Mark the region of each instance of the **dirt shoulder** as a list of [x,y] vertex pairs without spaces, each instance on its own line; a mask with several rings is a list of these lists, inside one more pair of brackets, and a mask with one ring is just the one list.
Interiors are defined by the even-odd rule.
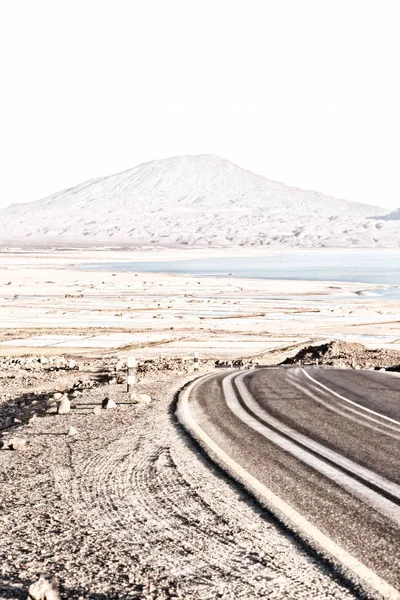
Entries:
[[[15,406],[18,422],[8,423],[2,434],[3,440],[14,434],[28,441],[23,451],[0,450],[0,598],[26,598],[28,587],[40,572],[50,571],[58,576],[62,598],[101,600],[128,598],[149,600],[234,598],[313,599],[331,598],[344,599],[358,597],[327,571],[284,531],[242,491],[230,482],[200,454],[177,423],[173,411],[173,399],[178,390],[193,378],[193,373],[183,367],[171,369],[150,368],[140,373],[137,392],[149,394],[153,400],[148,406],[129,403],[124,384],[115,383],[117,378],[99,362],[85,370],[49,371],[48,378],[36,380],[33,393],[23,399],[29,414],[18,413],[18,399],[27,394],[24,370],[18,368],[3,398],[2,406]],[[59,390],[70,392],[72,407],[70,414],[57,415],[51,392]],[[106,395],[117,403],[117,409],[99,410]],[[66,435],[71,425],[78,431],[76,435]],[[206,364],[201,366],[201,373],[211,369]]]

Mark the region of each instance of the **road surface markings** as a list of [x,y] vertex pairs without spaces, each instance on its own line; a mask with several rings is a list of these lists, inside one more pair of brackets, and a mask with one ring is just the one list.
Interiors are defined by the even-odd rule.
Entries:
[[374,415],[382,419],[392,423],[400,427],[400,422],[394,419],[373,410],[368,408],[345,397],[339,394],[327,386],[315,379],[303,368],[301,370],[305,376],[319,386],[327,391],[331,394],[348,403],[356,407],[361,410]]
[[380,595],[386,600],[400,600],[400,592],[331,539],[304,517],[232,459],[228,454],[224,452],[196,422],[190,409],[189,398],[192,391],[204,377],[193,382],[181,392],[177,409],[177,415],[180,422],[191,434],[232,477],[241,483],[258,498],[264,503],[266,507],[282,521],[290,525],[293,530],[298,532],[315,547],[324,554],[330,556],[333,560],[366,584],[367,588]]
[[327,462],[299,445],[294,441],[273,430],[246,411],[240,403],[232,386],[232,382],[238,375],[234,373],[224,378],[222,385],[227,406],[242,422],[285,451],[336,483],[350,493],[356,496],[396,524],[400,526],[400,506],[391,501],[334,465]]
[[393,496],[400,502],[400,485],[399,485],[360,465],[340,454],[319,443],[280,421],[271,415],[259,405],[247,388],[243,380],[246,374],[237,376],[235,383],[243,401],[250,411],[270,426],[317,454],[376,487],[381,489]]
[[363,425],[382,434],[397,440],[400,440],[400,429],[387,423],[380,421],[376,418],[352,408],[343,404],[334,404],[330,401],[324,400],[320,395],[316,395],[316,391],[329,397],[330,392],[324,390],[321,392],[318,388],[312,387],[309,389],[305,386],[297,376],[293,374],[292,371],[288,372],[287,379],[293,387],[296,387],[297,389],[328,409],[355,422]]

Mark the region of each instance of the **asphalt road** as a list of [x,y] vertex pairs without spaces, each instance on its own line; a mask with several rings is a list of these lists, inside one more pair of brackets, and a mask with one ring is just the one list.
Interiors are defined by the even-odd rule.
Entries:
[[199,381],[190,394],[189,401],[190,410],[197,424],[229,457],[353,556],[396,588],[400,590],[400,378],[387,373],[311,367],[307,368],[265,368],[252,371],[226,372]]

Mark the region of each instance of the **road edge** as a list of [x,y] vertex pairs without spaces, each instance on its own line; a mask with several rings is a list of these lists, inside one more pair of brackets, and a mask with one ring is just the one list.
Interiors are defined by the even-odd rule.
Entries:
[[373,595],[376,600],[400,600],[400,592],[331,539],[304,517],[260,482],[226,454],[208,435],[196,422],[191,412],[189,402],[190,393],[198,383],[214,374],[209,373],[192,381],[179,392],[177,401],[175,414],[179,422],[218,466],[234,480],[244,486],[248,492],[252,495],[286,527],[308,543],[323,559],[327,560],[342,572],[351,581],[362,588],[369,596]]

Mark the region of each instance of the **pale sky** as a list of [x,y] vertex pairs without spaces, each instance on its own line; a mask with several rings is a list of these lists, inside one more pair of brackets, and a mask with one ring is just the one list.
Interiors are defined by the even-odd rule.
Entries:
[[0,0],[0,207],[37,199],[88,179],[128,169],[148,160],[178,155],[214,153],[274,180],[392,209],[400,207],[400,0]]

